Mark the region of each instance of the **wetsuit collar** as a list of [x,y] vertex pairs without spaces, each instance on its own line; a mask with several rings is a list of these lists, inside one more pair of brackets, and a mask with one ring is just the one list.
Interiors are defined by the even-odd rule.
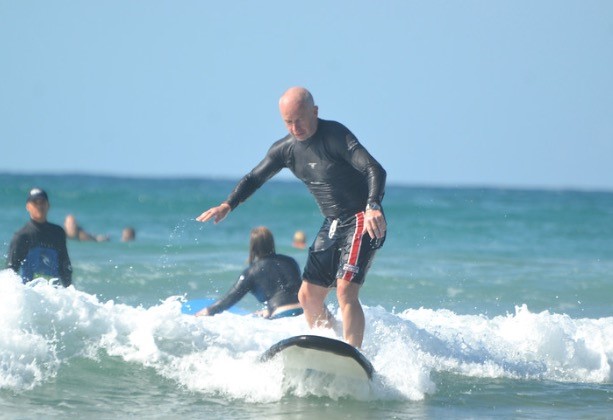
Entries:
[[30,222],[37,228],[42,228],[45,224],[49,223],[46,221],[42,222],[38,222],[33,219],[30,219]]

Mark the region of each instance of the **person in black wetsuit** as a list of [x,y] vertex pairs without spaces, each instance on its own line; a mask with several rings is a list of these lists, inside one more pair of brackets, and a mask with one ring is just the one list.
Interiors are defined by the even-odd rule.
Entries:
[[225,296],[210,306],[198,312],[196,316],[213,315],[228,309],[250,292],[261,302],[266,305],[266,309],[258,313],[266,318],[273,319],[289,316],[295,316],[303,313],[297,295],[301,285],[301,273],[297,262],[292,258],[286,255],[276,254],[273,234],[265,227],[258,227],[251,230],[249,261],[249,267],[243,271],[236,283]]
[[385,239],[387,227],[381,204],[384,194],[386,172],[359,142],[350,130],[338,122],[319,119],[317,107],[309,91],[300,87],[293,87],[286,91],[279,101],[280,112],[289,134],[272,145],[264,159],[249,173],[242,178],[224,203],[207,210],[197,217],[198,221],[205,222],[211,219],[218,223],[269,179],[284,168],[289,168],[297,178],[304,182],[314,196],[325,219],[323,225],[310,248],[299,296],[309,326],[332,326],[334,320],[323,303],[331,287],[337,287],[337,296],[343,319],[343,334],[345,341],[357,347],[361,346],[365,325],[364,314],[358,298],[359,290],[372,261],[376,250],[381,247]]
[[50,206],[47,194],[43,189],[35,188],[29,192],[26,204],[26,208],[30,215],[31,219],[24,227],[15,234],[10,244],[6,267],[13,270],[22,277],[24,283],[40,277],[51,279],[59,279],[63,286],[68,288],[72,283],[72,268],[66,245],[66,234],[62,227],[48,222],[47,217]]

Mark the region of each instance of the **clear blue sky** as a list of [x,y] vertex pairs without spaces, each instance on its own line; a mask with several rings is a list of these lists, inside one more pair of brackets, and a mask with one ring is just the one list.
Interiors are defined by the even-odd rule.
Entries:
[[240,177],[259,161],[273,141],[286,134],[276,106],[279,97],[289,86],[302,85],[312,90],[322,118],[337,120],[348,126],[388,171],[388,182],[412,185],[541,187],[613,190],[613,0],[416,1],[311,0],[307,1],[58,1],[0,0],[0,172],[70,172],[140,176]]

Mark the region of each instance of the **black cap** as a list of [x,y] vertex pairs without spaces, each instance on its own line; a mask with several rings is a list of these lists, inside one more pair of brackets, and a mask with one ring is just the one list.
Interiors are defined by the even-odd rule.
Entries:
[[43,199],[48,201],[48,197],[46,192],[43,190],[39,188],[34,188],[30,190],[30,191],[27,198],[27,202],[34,201],[38,199]]

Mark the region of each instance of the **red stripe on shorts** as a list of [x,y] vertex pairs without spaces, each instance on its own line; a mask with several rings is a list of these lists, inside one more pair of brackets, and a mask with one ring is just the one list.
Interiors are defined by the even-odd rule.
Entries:
[[[364,227],[364,212],[356,213],[356,227],[354,232],[348,259],[346,264],[353,266],[357,265],[359,255],[361,246]],[[351,281],[355,273],[345,270],[342,280]]]

